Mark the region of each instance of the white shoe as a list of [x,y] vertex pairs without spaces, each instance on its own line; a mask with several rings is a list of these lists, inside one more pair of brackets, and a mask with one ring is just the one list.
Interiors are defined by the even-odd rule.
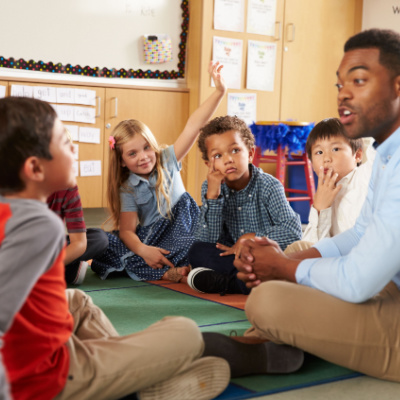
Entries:
[[138,398],[141,400],[186,400],[190,399],[197,400],[209,400],[213,399],[223,392],[228,385],[230,380],[230,370],[229,365],[226,360],[216,357],[203,357],[193,362],[191,366],[186,370],[171,378],[138,392]]
[[89,265],[87,262],[83,261],[81,261],[75,278],[72,284],[77,285],[81,285],[83,282],[84,281],[87,270],[87,269]]

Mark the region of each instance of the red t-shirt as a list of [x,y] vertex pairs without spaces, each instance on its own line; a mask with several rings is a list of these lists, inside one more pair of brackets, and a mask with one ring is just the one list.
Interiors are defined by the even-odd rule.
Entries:
[[[13,317],[11,324],[2,338],[4,345],[2,349],[3,360],[14,400],[52,399],[64,388],[69,368],[69,352],[66,344],[73,331],[73,318],[69,311],[65,292],[64,265],[65,248],[59,252],[60,244],[62,245],[63,229],[61,222],[48,209],[45,204],[38,207],[34,204],[26,202],[17,202],[8,204],[0,203],[0,253],[15,254],[14,267],[10,261],[8,268],[15,268],[16,279],[11,275],[8,282],[1,283],[15,287],[9,295],[11,307],[16,298],[11,295],[16,292],[21,292],[19,298],[27,296],[21,306]],[[32,239],[28,241],[25,230],[30,230],[29,220],[33,220],[38,232],[30,232]],[[17,249],[31,253],[26,255],[27,261],[21,262],[21,258],[15,253]],[[44,265],[42,253],[47,249],[52,253],[45,260],[51,260],[48,265]],[[48,237],[44,238],[42,230],[46,230]],[[52,245],[50,241],[58,241],[58,245]],[[55,217],[57,223],[48,220]],[[43,245],[43,249],[33,250]],[[44,211],[51,215],[43,216]],[[7,267],[2,264],[0,269]],[[32,284],[28,283],[31,278]],[[30,289],[29,293],[24,292]]]

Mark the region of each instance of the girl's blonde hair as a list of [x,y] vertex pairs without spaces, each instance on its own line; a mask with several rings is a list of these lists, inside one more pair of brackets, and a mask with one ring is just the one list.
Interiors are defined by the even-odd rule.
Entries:
[[137,120],[131,119],[120,122],[113,130],[112,135],[115,141],[114,148],[109,150],[109,160],[107,197],[110,210],[110,218],[113,223],[113,229],[118,229],[119,225],[121,209],[120,189],[132,192],[128,187],[128,179],[130,172],[128,168],[122,166],[122,146],[136,135],[141,135],[149,144],[156,156],[155,168],[157,172],[157,179],[155,188],[157,200],[157,205],[158,211],[162,214],[162,207],[164,198],[167,206],[166,211],[168,219],[171,215],[170,184],[170,175],[163,167],[161,157],[161,153],[162,147],[159,146],[151,130],[143,123]]

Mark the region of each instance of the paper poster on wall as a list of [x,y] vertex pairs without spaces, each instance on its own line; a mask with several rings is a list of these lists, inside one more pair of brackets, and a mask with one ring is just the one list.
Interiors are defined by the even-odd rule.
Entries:
[[374,28],[391,29],[400,33],[400,0],[363,0],[362,14],[362,30]]
[[235,115],[245,121],[247,125],[251,125],[252,123],[256,121],[256,103],[257,95],[254,93],[228,93],[228,108],[227,115]]
[[34,98],[48,102],[53,102],[53,103],[57,102],[56,88],[54,87],[50,87],[34,86],[33,91],[33,96]]
[[[243,47],[243,41],[239,39],[219,37],[215,36],[213,38],[213,62],[219,61],[224,65],[222,72],[225,81],[228,88],[237,89],[241,88],[242,57]],[[214,86],[213,81],[211,86]]]
[[29,98],[33,97],[33,88],[32,86],[16,85],[12,85],[11,88],[11,96],[20,97],[29,97]]
[[78,131],[79,133],[79,127],[76,125],[72,125],[64,124],[64,126],[69,132],[73,141],[79,141],[79,136]]
[[80,142],[93,143],[100,144],[100,128],[80,127],[79,130],[79,140]]
[[56,105],[52,104],[55,109],[60,120],[63,121],[75,121],[74,112],[74,106],[62,105]]
[[85,176],[101,176],[101,160],[92,160],[90,161],[80,161],[80,176],[84,177]]
[[265,35],[274,36],[275,32],[276,8],[276,0],[248,0],[247,25],[247,32],[252,33]]
[[219,30],[242,32],[244,31],[244,0],[214,0],[214,29]]
[[275,69],[276,59],[276,44],[274,43],[257,41],[248,40],[248,47],[247,77],[246,88],[251,90],[272,91],[274,90]]
[[76,104],[89,105],[95,106],[96,104],[96,91],[94,90],[80,89],[75,89],[75,102]]
[[56,88],[57,103],[65,103],[74,104],[75,102],[75,89],[73,88],[66,88],[62,87],[64,88]]
[[82,107],[74,107],[74,121],[78,122],[95,124],[95,110],[94,108]]
[[4,98],[6,93],[6,87],[1,85],[0,86],[0,98]]

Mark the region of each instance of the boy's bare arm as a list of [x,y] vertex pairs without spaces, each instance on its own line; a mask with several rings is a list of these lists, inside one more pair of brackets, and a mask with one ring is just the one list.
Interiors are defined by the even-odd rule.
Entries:
[[77,232],[75,233],[69,233],[70,244],[66,248],[65,265],[69,264],[83,255],[86,250],[87,246],[87,241],[86,232]]

